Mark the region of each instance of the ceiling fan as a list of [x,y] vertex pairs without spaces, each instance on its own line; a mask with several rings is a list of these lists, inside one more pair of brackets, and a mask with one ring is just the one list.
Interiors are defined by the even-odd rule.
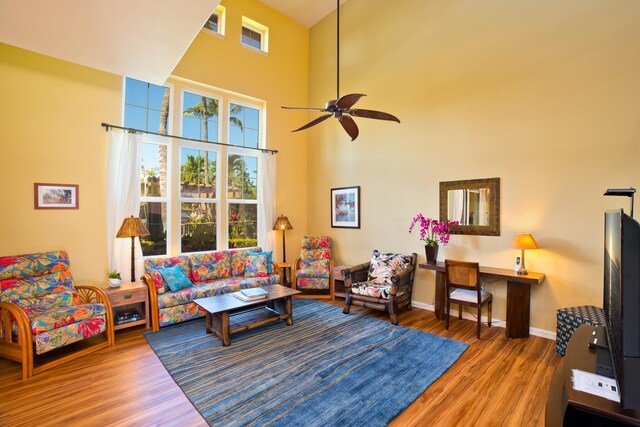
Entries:
[[359,136],[359,130],[355,122],[352,117],[357,117],[381,120],[394,121],[400,123],[398,118],[388,113],[372,110],[351,108],[357,103],[360,98],[367,95],[357,93],[340,96],[339,86],[340,80],[340,69],[339,65],[340,55],[340,0],[336,0],[337,6],[337,92],[336,99],[328,101],[324,108],[302,107],[290,107],[282,106],[283,109],[302,110],[314,110],[328,113],[317,118],[299,128],[291,132],[296,132],[307,129],[320,123],[331,117],[337,118],[344,129],[351,138],[352,142]]

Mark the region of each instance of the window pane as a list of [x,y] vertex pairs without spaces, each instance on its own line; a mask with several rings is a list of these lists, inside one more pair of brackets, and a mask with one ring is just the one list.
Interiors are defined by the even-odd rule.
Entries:
[[160,130],[160,111],[150,109],[149,111],[148,109],[148,120],[147,129],[148,131],[161,133]]
[[218,17],[216,14],[212,14],[207,22],[204,27],[212,31],[217,32],[218,32]]
[[140,237],[142,251],[144,256],[167,255],[166,226],[167,222],[166,217],[167,208],[166,203],[158,202],[141,202],[140,212],[139,216],[145,226],[151,235]]
[[181,151],[181,179],[180,183],[181,189],[181,197],[196,198],[215,198],[216,182],[216,159],[217,153],[212,151],[183,148]]
[[231,199],[257,200],[257,158],[253,157],[236,155],[232,154],[228,156],[228,197]]
[[168,88],[161,86],[150,84],[149,97],[149,103],[148,107],[157,110],[161,110],[162,103],[162,99],[164,95],[165,91],[169,90]]
[[242,42],[247,45],[261,50],[261,39],[262,37],[260,33],[252,30],[246,27],[242,27]]
[[196,139],[201,139],[200,130],[200,120],[192,117],[183,117],[182,132],[182,136],[189,138]]
[[[193,94],[188,92],[184,92],[183,102],[184,106],[183,114],[183,136],[210,141],[217,141],[218,136],[217,131],[218,114],[219,104],[218,100],[203,96]],[[190,136],[184,133],[186,130],[191,135],[195,134],[195,120],[198,124],[198,137]],[[210,131],[212,127],[210,124],[214,124],[215,132],[211,133]]]
[[232,103],[230,104],[229,133],[229,143],[233,145],[248,147],[258,148],[259,143],[260,113],[258,109]]
[[167,147],[164,145],[143,143],[141,147],[142,154],[141,161],[140,184],[141,182],[141,197],[166,197]]
[[146,109],[139,107],[129,105],[125,105],[125,119],[124,126],[128,128],[138,129],[142,130],[146,130]]
[[240,248],[257,246],[257,204],[247,204],[229,203],[229,248]]
[[216,239],[215,203],[181,203],[181,253],[217,250]]
[[125,85],[125,103],[140,106],[146,108],[147,104],[147,98],[148,84],[144,82],[135,79],[127,78]]

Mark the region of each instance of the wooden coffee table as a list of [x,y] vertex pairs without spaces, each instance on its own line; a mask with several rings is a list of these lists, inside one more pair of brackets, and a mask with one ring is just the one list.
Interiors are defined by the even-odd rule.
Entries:
[[292,310],[292,296],[302,292],[279,285],[262,287],[270,294],[265,298],[248,302],[242,301],[231,294],[227,294],[193,300],[196,304],[206,311],[206,333],[215,333],[222,341],[224,346],[230,346],[230,335],[242,331],[257,327],[280,320],[285,320],[287,325],[293,325]]

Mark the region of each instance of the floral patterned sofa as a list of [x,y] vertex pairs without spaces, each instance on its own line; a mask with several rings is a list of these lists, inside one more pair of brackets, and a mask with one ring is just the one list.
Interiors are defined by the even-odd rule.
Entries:
[[[113,345],[114,340],[113,323],[111,306],[107,295],[98,287],[74,284],[70,270],[69,255],[63,251],[49,252],[0,257],[0,356],[22,363],[23,380],[29,378],[35,374],[93,351]],[[84,347],[73,353],[54,358],[49,362],[36,365],[34,361],[34,354],[39,355],[103,333],[105,339],[96,342],[90,347]]]
[[[263,251],[259,248],[225,250],[166,258],[149,258],[144,261],[145,273],[142,278],[149,287],[150,298],[152,329],[157,332],[162,327],[204,316],[205,312],[194,303],[194,299],[236,292],[242,289],[280,284],[282,272],[278,267],[270,262],[271,254]],[[177,265],[188,281],[182,290],[172,282],[173,278],[166,271]]]

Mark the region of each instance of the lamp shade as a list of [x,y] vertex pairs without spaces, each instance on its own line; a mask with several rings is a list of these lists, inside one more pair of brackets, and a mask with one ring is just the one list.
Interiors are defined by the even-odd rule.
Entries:
[[287,217],[283,215],[279,216],[281,217],[278,217],[273,227],[273,230],[292,230],[293,228],[289,221]]
[[515,237],[513,243],[513,248],[520,249],[539,249],[539,246],[534,238],[531,234],[527,233],[519,234]]
[[150,234],[149,232],[142,222],[140,218],[134,217],[132,216],[124,219],[123,223],[117,233],[116,237],[119,238],[136,237],[145,236]]

